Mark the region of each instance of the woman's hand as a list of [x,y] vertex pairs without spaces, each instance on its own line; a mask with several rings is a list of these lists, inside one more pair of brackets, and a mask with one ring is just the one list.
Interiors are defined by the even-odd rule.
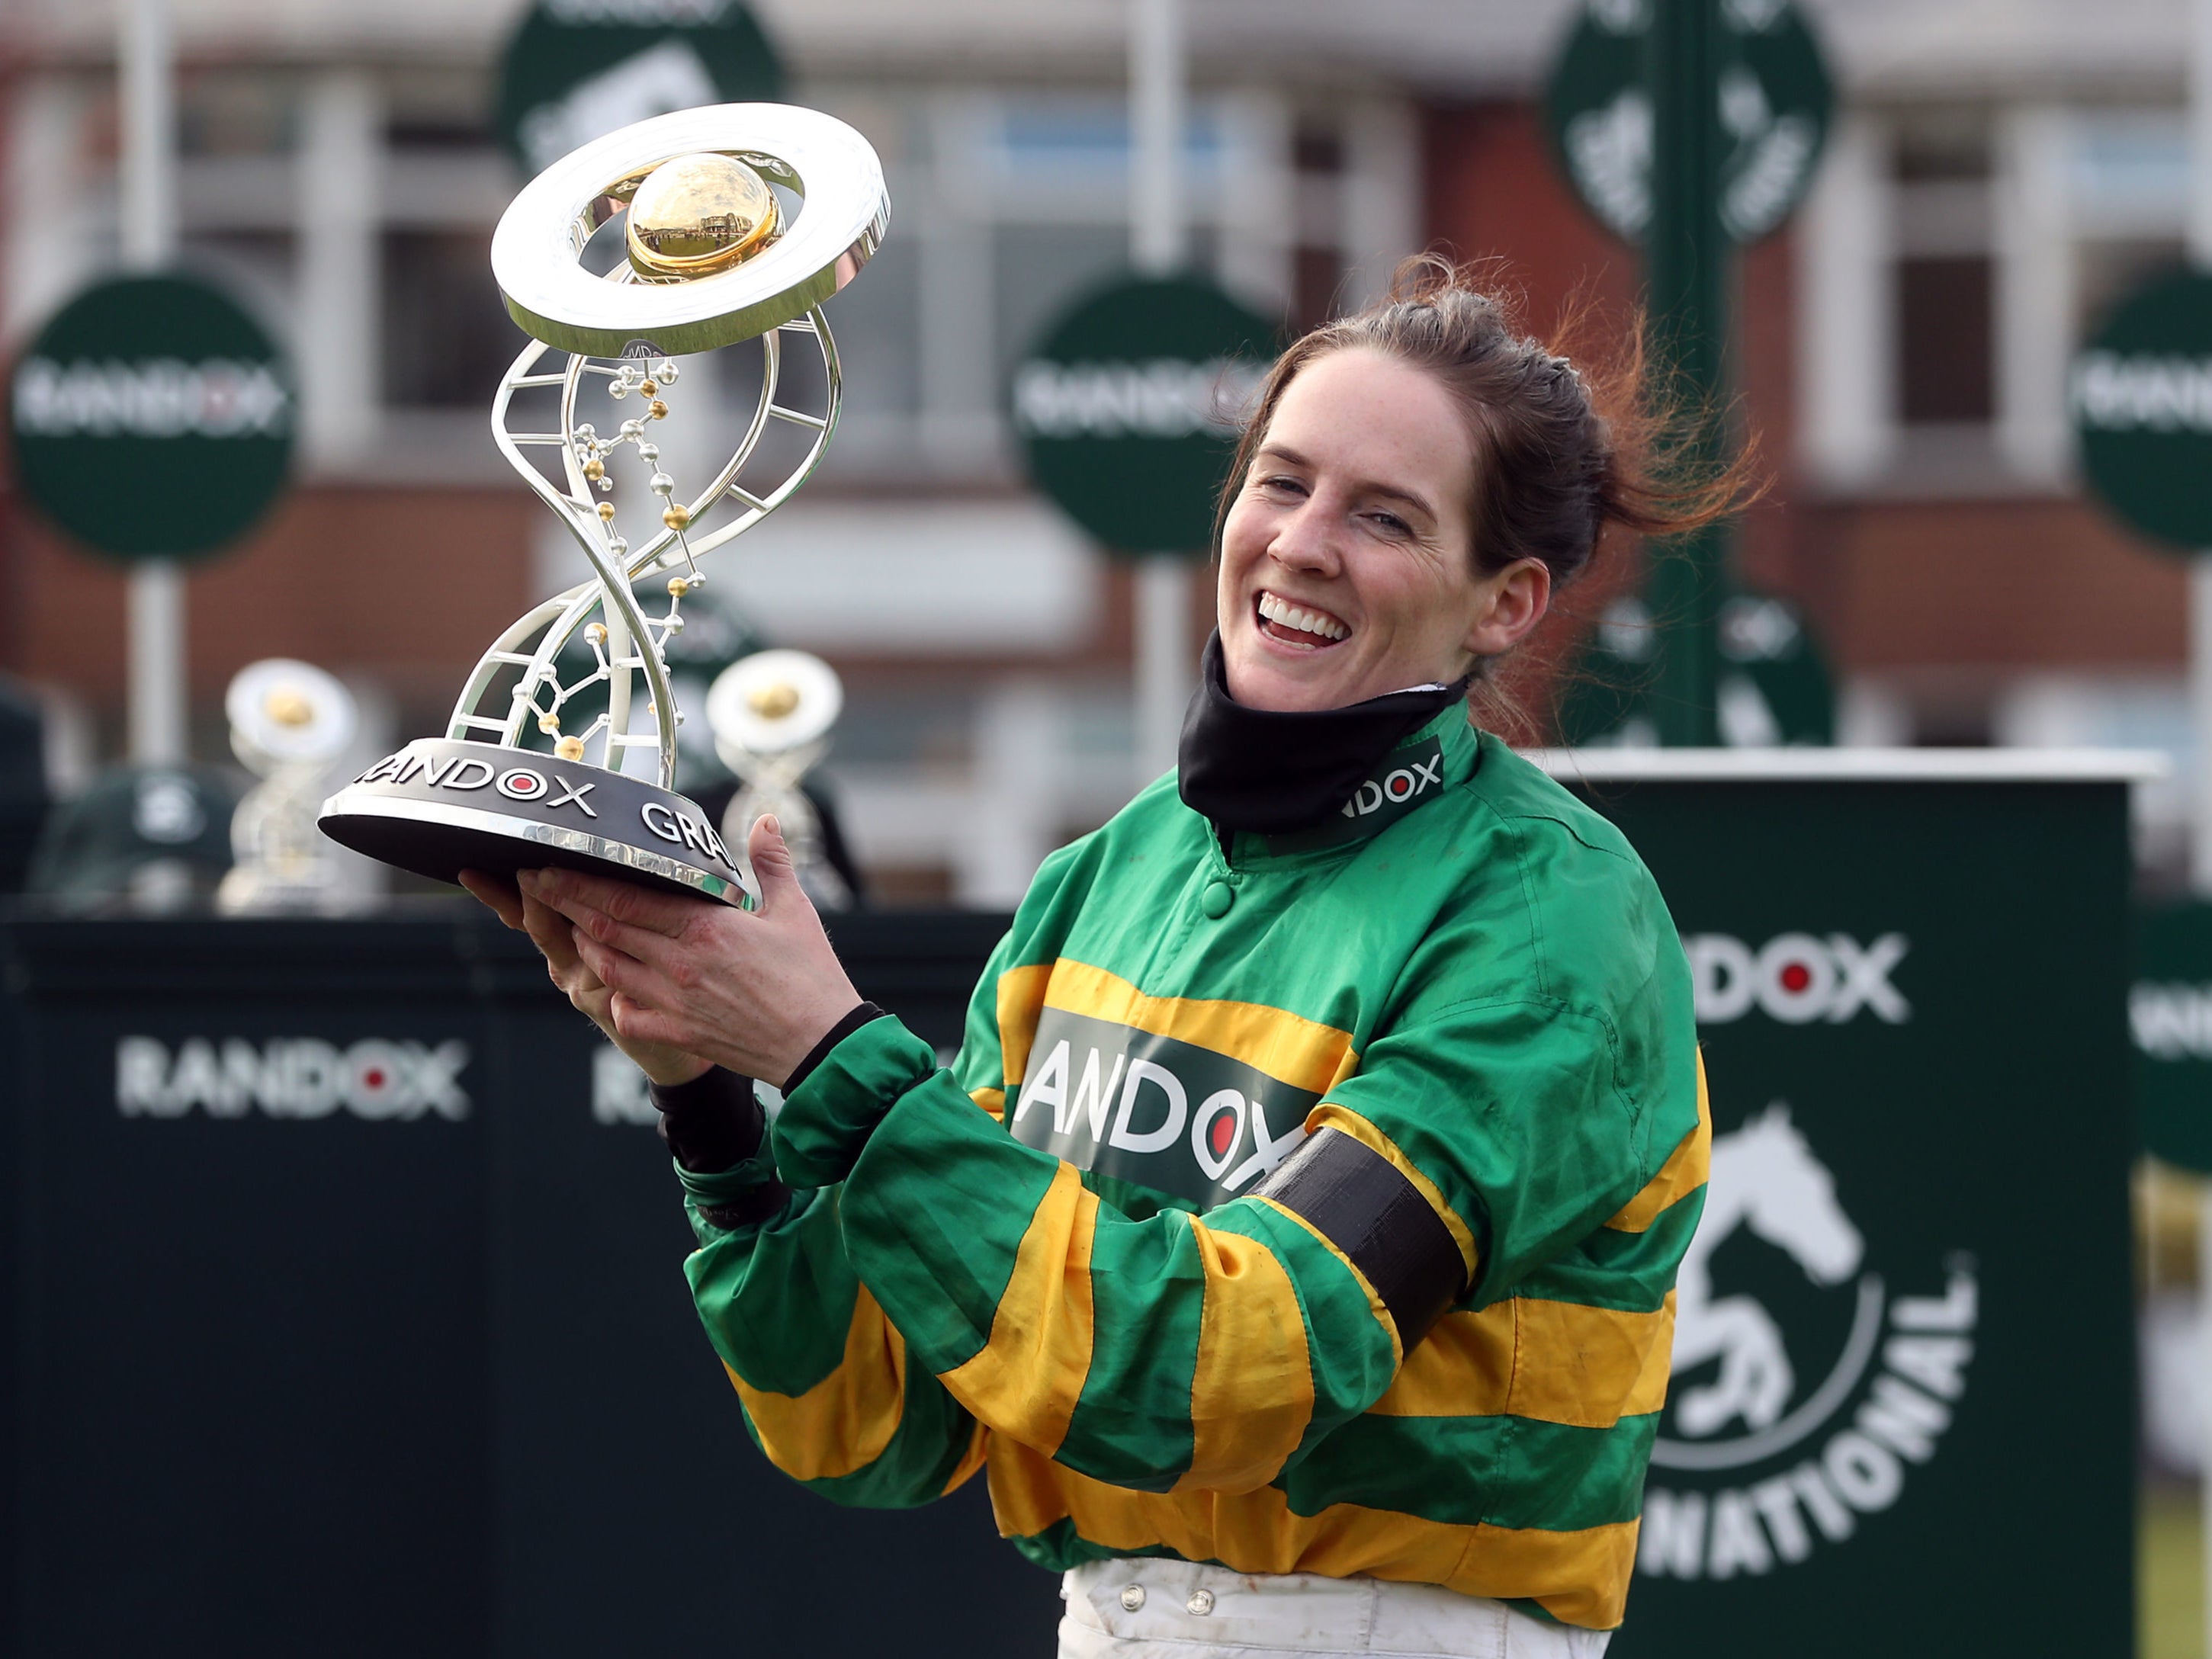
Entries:
[[823,1036],[860,1002],[801,885],[775,817],[764,816],[751,827],[747,850],[760,889],[758,909],[749,913],[714,901],[660,893],[623,881],[553,869],[521,872],[522,894],[572,922],[574,949],[581,965],[611,991],[611,1018],[621,1041],[696,1055],[780,1087]]
[[689,1081],[708,1071],[710,1062],[672,1046],[635,1040],[619,1031],[613,1013],[614,993],[578,956],[573,923],[505,880],[473,870],[462,872],[459,879],[465,889],[494,911],[508,927],[528,933],[545,959],[552,981],[587,1017],[654,1083],[667,1086]]

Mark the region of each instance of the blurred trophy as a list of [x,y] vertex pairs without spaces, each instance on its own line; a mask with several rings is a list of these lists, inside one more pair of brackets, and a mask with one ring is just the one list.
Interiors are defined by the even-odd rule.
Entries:
[[[688,110],[636,124],[579,149],[539,174],[510,204],[492,240],[492,269],[512,315],[533,337],[498,388],[491,419],[497,447],[579,542],[591,576],[534,607],[500,635],[468,678],[442,738],[419,739],[379,762],[325,803],[320,826],[335,840],[395,866],[446,881],[469,867],[498,874],[555,864],[739,902],[746,884],[717,825],[673,787],[679,714],[671,694],[665,645],[684,627],[683,600],[707,581],[698,560],[762,520],[812,473],[834,431],[841,401],[839,361],[821,306],[860,270],[886,232],[889,204],[878,158],[858,132],[826,114],[781,105],[738,104]],[[739,346],[714,365],[753,392],[735,447],[711,478],[678,480],[660,463],[665,422],[720,423],[715,397],[684,408],[683,359]]]
[[719,757],[740,781],[723,814],[722,833],[727,844],[742,849],[750,825],[763,812],[775,815],[791,851],[799,880],[817,907],[828,909],[850,908],[854,897],[843,878],[825,856],[821,814],[800,786],[805,775],[827,753],[831,730],[842,708],[842,684],[827,662],[803,651],[776,649],[757,652],[725,669],[709,687],[705,713]]
[[241,799],[230,821],[234,862],[216,889],[215,905],[226,915],[334,913],[348,908],[349,897],[326,842],[317,833],[317,817],[328,770],[354,737],[357,720],[354,700],[343,684],[323,670],[302,662],[275,658],[252,664],[233,678],[225,699],[234,753],[261,781]]

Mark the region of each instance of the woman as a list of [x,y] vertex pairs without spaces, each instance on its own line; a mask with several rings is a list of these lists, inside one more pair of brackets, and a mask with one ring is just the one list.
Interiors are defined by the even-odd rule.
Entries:
[[[1177,768],[1098,830],[1047,860],[979,985],[953,1067],[854,990],[796,883],[773,819],[750,837],[763,902],[750,915],[567,872],[526,872],[522,895],[470,884],[543,946],[557,981],[653,1079],[701,1246],[687,1265],[698,1307],[762,1446],[781,1468],[841,1502],[923,1504],[986,1468],[1000,1530],[1065,1578],[1062,1656],[1274,1652],[1596,1655],[1623,1614],[1645,1464],[1668,1370],[1673,1277],[1698,1211],[1708,1140],[1684,957],[1652,879],[1614,830],[1469,720],[1467,697],[1588,562],[1607,523],[1662,532],[1711,514],[1726,481],[1692,500],[1655,490],[1572,366],[1514,331],[1498,307],[1432,260],[1413,266],[1389,302],[1305,337],[1273,368],[1240,451],[1221,529],[1218,620]],[[779,1085],[786,1103],[769,1132],[744,1079]]]

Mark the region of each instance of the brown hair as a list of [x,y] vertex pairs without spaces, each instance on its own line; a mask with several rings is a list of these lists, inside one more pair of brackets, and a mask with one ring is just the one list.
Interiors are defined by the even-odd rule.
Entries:
[[[1669,537],[1701,528],[1741,508],[1760,492],[1751,446],[1729,466],[1698,464],[1712,410],[1678,410],[1651,397],[1643,330],[1633,327],[1615,361],[1603,370],[1581,368],[1520,328],[1512,303],[1477,283],[1493,268],[1463,268],[1429,252],[1403,261],[1385,298],[1362,312],[1323,324],[1298,339],[1275,362],[1246,425],[1222,497],[1217,529],[1245,479],[1286,387],[1306,366],[1335,351],[1365,348],[1430,373],[1464,410],[1475,448],[1474,559],[1486,574],[1531,556],[1548,567],[1555,592],[1584,571],[1612,526],[1641,536]],[[1590,319],[1586,311],[1571,315],[1565,333],[1579,333]]]

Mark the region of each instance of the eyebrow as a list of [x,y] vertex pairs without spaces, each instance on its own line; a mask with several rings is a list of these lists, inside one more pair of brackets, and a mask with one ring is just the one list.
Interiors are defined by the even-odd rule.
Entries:
[[[1438,517],[1436,508],[1423,495],[1401,487],[1371,480],[1359,480],[1355,483],[1355,489],[1359,494],[1382,496],[1404,502],[1433,520]],[[1291,465],[1310,471],[1315,470],[1314,463],[1305,456],[1287,447],[1270,439],[1255,452],[1255,459],[1271,454]]]

